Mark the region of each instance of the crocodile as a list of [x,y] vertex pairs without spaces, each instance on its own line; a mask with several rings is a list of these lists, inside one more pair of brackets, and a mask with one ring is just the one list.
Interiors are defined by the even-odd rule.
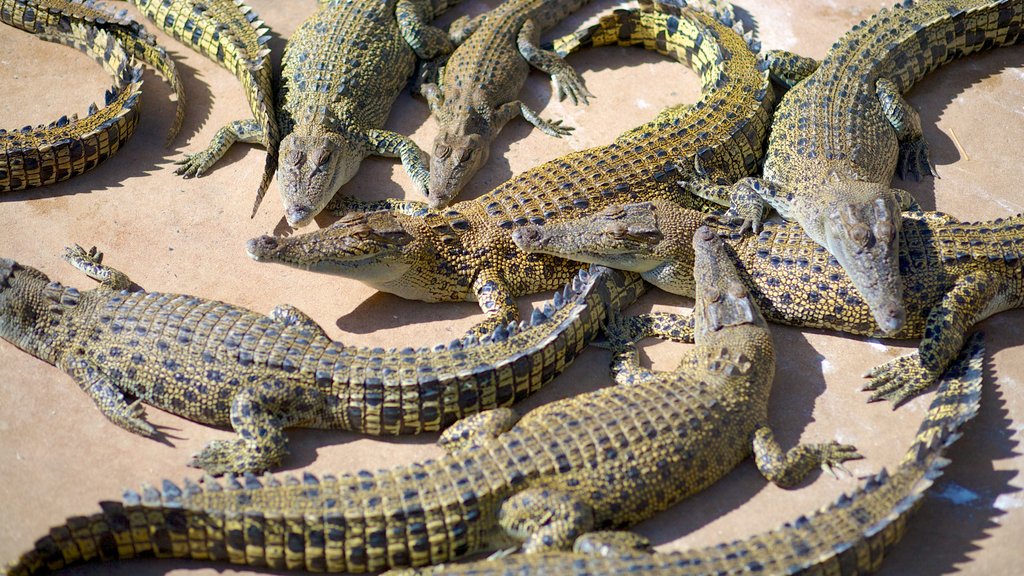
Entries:
[[420,88],[438,125],[438,133],[434,140],[430,162],[429,205],[435,208],[447,206],[487,161],[491,143],[506,123],[519,115],[548,135],[559,137],[570,133],[572,129],[558,121],[545,120],[518,98],[532,65],[551,76],[554,91],[560,100],[567,98],[576,104],[593,96],[575,71],[558,55],[538,45],[540,35],[590,0],[507,0],[496,8],[473,18],[464,16],[452,24],[449,34],[459,45],[446,61],[439,84],[426,83]]
[[[852,280],[835,259],[793,222],[767,222],[758,236],[744,235],[741,224],[716,222],[707,215],[663,201],[609,207],[604,213],[576,221],[521,228],[513,235],[520,249],[574,258],[639,273],[649,282],[672,293],[694,296],[693,253],[685,242],[701,224],[711,225],[729,244],[731,257],[742,271],[744,282],[769,320],[784,324],[841,331],[858,335],[904,339],[922,338],[918,351],[892,360],[870,371],[867,389],[874,391],[871,400],[889,399],[895,407],[933,385],[959,351],[972,324],[999,312],[1024,306],[1024,215],[984,222],[967,223],[938,212],[905,211],[900,224],[902,233],[898,259],[907,316],[903,327],[892,334],[881,327]],[[688,331],[679,331],[677,338],[689,340]],[[657,329],[656,317],[649,322]]]
[[[371,154],[400,158],[416,187],[425,197],[429,178],[423,152],[407,137],[382,129],[394,101],[413,73],[417,58],[430,61],[453,50],[447,34],[427,23],[449,7],[449,0],[334,0],[320,3],[317,11],[294,32],[285,47],[279,91],[276,100],[276,118],[281,137],[277,153],[277,177],[289,226],[298,228],[309,223],[327,204],[343,184],[353,177],[365,157]],[[216,162],[235,141],[260,144],[267,138],[258,121],[246,120],[224,126],[207,149],[188,158],[181,171],[185,176],[199,175]],[[253,210],[254,216],[263,196],[258,194]]]
[[174,62],[162,47],[157,44],[155,36],[139,23],[128,16],[127,11],[121,10],[116,12],[93,0],[74,1],[64,0],[0,0],[0,22],[30,33],[47,33],[56,29],[67,34],[72,22],[103,29],[117,38],[129,54],[151,66],[164,77],[176,95],[176,108],[175,117],[169,129],[166,144],[170,145],[180,130],[184,118],[186,102],[184,86],[177,72]]
[[50,124],[7,131],[0,128],[0,191],[11,191],[63,181],[90,170],[121,148],[134,133],[138,123],[141,100],[141,68],[133,65],[133,61],[117,38],[103,29],[72,21],[66,33],[55,26],[47,32],[40,31],[35,34],[40,39],[72,46],[92,57],[114,77],[116,84],[106,92],[103,108],[91,104],[86,118],[63,116]]
[[272,79],[273,73],[269,50],[266,46],[270,39],[269,30],[253,9],[241,0],[131,0],[148,19],[165,32],[221,65],[239,79],[243,86],[253,117],[252,124],[247,125],[243,120],[232,122],[230,128],[221,128],[214,137],[213,144],[202,153],[185,156],[176,172],[190,177],[201,175],[204,169],[215,160],[208,157],[220,146],[229,146],[228,140],[246,132],[249,126],[257,126],[260,131],[261,143],[268,151],[263,176],[256,195],[260,199],[268,188],[277,166],[277,152],[280,138],[273,98]]
[[691,192],[733,203],[733,215],[756,232],[765,206],[770,206],[782,216],[800,223],[809,236],[829,251],[843,267],[873,311],[878,326],[887,333],[899,332],[907,318],[899,273],[900,211],[912,202],[909,193],[889,186],[895,171],[902,177],[935,174],[917,112],[900,96],[927,73],[952,60],[986,49],[1020,42],[1024,23],[1024,0],[905,0],[902,4],[882,10],[837,40],[821,64],[787,54],[782,58],[798,62],[804,71],[814,70],[784,95],[775,114],[761,179],[741,179],[731,187],[691,180],[686,185]]
[[185,295],[125,291],[132,283],[125,274],[102,264],[102,254],[74,247],[64,255],[70,263],[102,282],[98,289],[84,292],[50,281],[43,273],[10,260],[0,260],[0,336],[27,352],[64,370],[89,394],[105,417],[123,428],[147,437],[162,437],[145,419],[142,402],[203,424],[233,427],[238,438],[210,443],[190,463],[211,473],[259,471],[278,464],[286,453],[285,427],[339,428],[375,435],[407,434],[440,430],[464,416],[517,401],[541,388],[568,367],[599,331],[609,310],[630,304],[645,290],[638,276],[600,268],[579,272],[548,304],[532,313],[529,321],[502,326],[483,339],[459,339],[430,348],[379,349],[350,346],[331,340],[315,322],[293,306],[279,305],[267,316],[232,305]]
[[[667,108],[657,118],[622,135],[611,144],[571,153],[519,174],[478,199],[455,203],[445,209],[431,209],[421,202],[398,201],[367,203],[345,200],[337,208],[349,215],[318,231],[281,238],[264,236],[248,241],[248,253],[253,259],[350,277],[401,297],[429,301],[478,301],[486,317],[475,330],[483,334],[518,317],[517,296],[553,289],[567,281],[578,267],[564,259],[523,253],[514,246],[510,232],[520,226],[594,212],[610,204],[662,196],[685,202],[691,198],[677,186],[678,160],[700,155],[708,171],[727,176],[754,173],[762,153],[775,96],[765,70],[742,36],[704,11],[661,3],[652,10],[617,10],[578,35],[555,43],[565,49],[591,42],[596,45],[639,44],[693,64],[700,74],[704,91],[698,103]],[[377,211],[373,225],[351,215],[362,211]],[[721,18],[732,25],[731,7],[719,5]]]
[[577,539],[572,553],[559,551],[521,554],[475,562],[389,572],[386,576],[411,576],[415,574],[442,574],[456,576],[541,575],[575,576],[621,574],[645,574],[653,576],[724,575],[757,573],[774,574],[828,574],[848,576],[875,572],[906,532],[908,518],[922,503],[923,496],[949,462],[941,453],[960,437],[959,428],[975,416],[980,403],[984,349],[980,332],[968,341],[963,352],[946,374],[908,452],[891,475],[886,469],[867,478],[864,486],[811,514],[799,516],[776,529],[747,537],[702,548],[651,555],[647,539],[630,532],[591,532]]
[[730,260],[713,257],[725,247],[711,232],[697,239],[700,275],[706,280],[699,295],[698,345],[688,352],[677,371],[629,381],[641,368],[634,365],[635,350],[616,336],[617,316],[612,317],[609,341],[620,361],[620,384],[547,404],[519,418],[505,407],[462,419],[439,438],[447,453],[434,460],[372,472],[281,480],[269,475],[262,482],[253,475],[228,479],[226,487],[210,478],[203,487],[187,479],[183,488],[169,482],[125,494],[124,502],[102,502],[99,514],[69,519],[68,525],[50,531],[7,572],[14,576],[96,559],[110,560],[144,555],[221,560],[280,569],[361,572],[393,567],[434,564],[521,540],[524,550],[564,549],[591,526],[610,527],[636,522],[709,485],[753,451],[766,476],[780,482],[797,482],[816,465],[835,466],[856,454],[850,447],[834,443],[800,445],[783,454],[766,425],[767,397],[774,374],[774,353],[770,333],[749,296],[743,293]]

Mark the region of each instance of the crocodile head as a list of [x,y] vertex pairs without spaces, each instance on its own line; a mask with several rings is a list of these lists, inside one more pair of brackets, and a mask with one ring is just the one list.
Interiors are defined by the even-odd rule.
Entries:
[[273,262],[314,271],[339,275],[360,280],[369,284],[384,283],[399,277],[410,268],[403,249],[415,239],[394,215],[385,211],[364,213],[350,212],[330,226],[313,232],[280,238],[266,235],[249,240],[247,244],[247,251],[250,257],[259,262]]
[[435,139],[430,164],[430,176],[428,204],[433,208],[445,207],[451,202],[487,161],[489,154],[489,143],[484,136],[477,133],[460,133],[460,131],[448,131],[442,129]]
[[366,154],[364,149],[349,142],[341,134],[327,133],[319,135],[303,135],[292,133],[281,140],[279,151],[279,164],[277,175],[288,224],[296,228],[307,224],[324,208],[341,186],[354,176]]
[[665,237],[658,223],[654,204],[650,202],[622,205],[613,205],[596,214],[574,220],[525,226],[516,229],[512,234],[513,240],[519,248],[527,252],[548,254],[633,272],[643,273],[663,263],[665,258],[658,249]]
[[45,360],[53,361],[45,351],[48,340],[44,337],[58,304],[46,296],[48,292],[60,293],[64,287],[50,281],[46,275],[34,268],[22,265],[10,259],[0,258],[0,337],[12,343],[19,348]]
[[884,334],[891,334],[901,330],[906,320],[906,310],[903,298],[903,284],[899,268],[899,234],[902,221],[899,202],[888,187],[867,182],[844,182],[843,200],[825,209],[811,227],[801,222],[808,234],[831,253],[845,271],[871,310],[876,322]]

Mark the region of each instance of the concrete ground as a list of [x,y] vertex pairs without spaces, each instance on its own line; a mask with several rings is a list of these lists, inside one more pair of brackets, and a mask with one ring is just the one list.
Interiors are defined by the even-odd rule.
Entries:
[[[184,180],[173,175],[173,161],[204,146],[223,123],[249,115],[241,87],[231,75],[160,32],[156,35],[177,61],[188,91],[189,107],[183,131],[169,149],[162,144],[174,110],[167,84],[147,69],[143,115],[137,134],[120,153],[89,173],[62,184],[0,197],[0,254],[39,268],[56,280],[85,289],[94,284],[59,260],[63,245],[99,245],[109,261],[147,289],[203,295],[266,312],[279,303],[292,303],[319,321],[332,336],[352,345],[420,346],[452,339],[481,318],[476,304],[424,304],[377,292],[359,283],[250,261],[243,252],[246,239],[284,228],[275,182],[255,220],[247,218],[264,160],[263,150],[239,144],[202,179]],[[94,513],[98,500],[118,498],[122,489],[165,478],[200,477],[184,463],[208,441],[232,435],[149,408],[149,421],[169,429],[173,446],[150,441],[112,426],[65,374],[0,340],[0,562],[10,561],[67,516]],[[1024,426],[1024,350],[1023,313],[1015,310],[982,322],[988,351],[982,411],[948,455],[953,461],[908,526],[908,534],[883,567],[882,574],[1019,574],[1024,527],[1021,439]],[[996,50],[946,66],[917,85],[908,97],[920,112],[941,179],[895,184],[913,192],[923,205],[966,219],[991,219],[1024,211],[1020,146],[1024,139],[1024,46]],[[894,412],[885,403],[867,404],[860,375],[867,369],[913,349],[915,342],[878,341],[774,326],[779,359],[770,420],[784,446],[832,437],[857,445],[867,458],[848,465],[856,477],[897,465],[933,395],[929,393]],[[577,129],[569,138],[550,139],[521,120],[512,120],[493,147],[490,163],[462,198],[479,196],[511,175],[570,151],[608,142],[620,132],[652,117],[667,104],[696,100],[697,77],[685,67],[639,49],[602,48],[569,58],[597,97],[588,108],[551,102],[549,82],[540,74],[532,74],[524,98],[547,118],[561,118]],[[767,484],[748,462],[706,492],[637,527],[665,551],[745,537],[819,508],[858,485],[858,479],[817,474],[797,490],[782,490]],[[104,72],[81,54],[0,26],[0,127],[11,128],[50,121],[65,113],[83,113],[110,83]],[[768,1],[742,4],[758,24],[764,45],[820,58],[838,36],[882,6],[878,0]],[[294,430],[284,471],[344,472],[414,461],[438,454],[434,435],[380,441],[345,432]],[[592,348],[555,383],[519,407],[524,410],[609,383],[606,352]],[[371,158],[344,191],[368,198],[416,196],[397,161]],[[251,2],[275,33],[271,45],[277,56],[295,27],[316,8],[314,1]],[[401,94],[388,125],[428,148],[436,128],[423,102]],[[221,565],[147,561],[75,571],[82,574],[241,573]],[[645,357],[655,368],[670,369],[684,346],[658,343],[645,346]],[[655,291],[632,308],[633,313],[690,306],[690,301]],[[614,3],[599,0],[564,23],[556,32],[566,32]],[[445,25],[460,14],[477,13],[497,2],[468,0],[440,20]],[[551,295],[543,294],[519,300],[524,310]],[[315,226],[326,226],[331,218],[319,217]]]

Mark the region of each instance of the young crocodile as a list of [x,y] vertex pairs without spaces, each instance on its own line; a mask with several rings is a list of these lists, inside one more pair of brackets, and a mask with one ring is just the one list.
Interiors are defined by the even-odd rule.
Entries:
[[[901,223],[903,240],[899,246],[898,260],[905,296],[901,304],[907,311],[906,324],[891,334],[880,328],[856,285],[833,258],[794,223],[766,223],[759,236],[744,235],[740,224],[714,224],[704,214],[662,201],[610,207],[604,213],[576,221],[521,228],[513,235],[520,248],[601,264],[639,273],[648,281],[668,291],[689,296],[694,295],[693,253],[685,242],[701,224],[709,224],[728,241],[731,256],[766,317],[782,324],[837,330],[853,334],[899,338],[923,338],[918,352],[885,363],[868,374],[873,378],[865,389],[875,390],[872,400],[885,398],[897,405],[933,385],[962,347],[969,326],[995,313],[1024,306],[1024,215],[987,222],[965,223],[938,212],[906,212]],[[685,331],[676,337],[689,339]]]
[[[872,310],[878,325],[886,334],[898,333],[906,318],[899,275],[900,210],[911,202],[906,192],[889,187],[894,172],[917,177],[934,173],[917,113],[900,96],[927,73],[954,59],[985,49],[1019,42],[1024,24],[1024,0],[906,0],[903,4],[884,10],[858,25],[836,42],[816,70],[786,93],[775,114],[762,179],[743,179],[733,187],[689,185],[693,192],[727,202],[731,194],[737,215],[757,231],[764,204],[802,225],[807,234],[836,257]],[[797,58],[802,65],[813,70],[814,62]]]
[[107,91],[102,109],[92,104],[85,118],[63,116],[50,124],[8,131],[0,129],[0,191],[12,191],[59,182],[88,171],[119,150],[133,134],[138,123],[142,82],[141,71],[116,37],[105,30],[72,20],[66,33],[58,26],[44,26],[35,33],[38,38],[74,47],[93,58],[115,78],[115,85]]
[[[514,297],[552,289],[566,282],[578,267],[561,258],[525,254],[512,243],[510,231],[520,226],[594,212],[610,204],[644,198],[665,197],[687,201],[677,184],[676,161],[700,155],[705,165],[726,177],[753,173],[762,151],[775,95],[758,60],[740,35],[700,10],[659,5],[660,12],[618,10],[590,29],[583,41],[574,35],[570,44],[591,40],[596,44],[637,43],[694,64],[700,74],[705,91],[698,103],[667,108],[655,120],[623,134],[612,144],[572,153],[517,175],[485,196],[436,211],[416,202],[384,202],[358,208],[364,210],[385,207],[370,224],[356,216],[344,217],[332,226],[315,232],[283,238],[264,236],[249,241],[248,252],[253,259],[346,276],[405,298],[429,301],[478,301],[488,318],[477,329],[484,333],[519,316]],[[721,12],[728,23],[731,13]]]
[[606,319],[608,310],[631,304],[645,289],[637,275],[602,269],[581,272],[547,306],[533,312],[529,323],[502,326],[482,341],[458,340],[432,348],[390,350],[350,347],[329,339],[315,322],[293,307],[282,305],[266,316],[236,306],[184,295],[124,291],[132,284],[123,273],[100,264],[100,254],[75,247],[65,254],[69,262],[103,283],[98,290],[80,292],[51,281],[41,272],[10,260],[0,260],[0,335],[20,348],[64,370],[87,392],[107,419],[128,430],[151,438],[160,435],[145,419],[140,401],[203,424],[230,426],[240,435],[235,440],[211,442],[191,463],[212,473],[259,471],[278,464],[286,452],[285,427],[338,428],[380,435],[437,431],[464,416],[517,401],[534,392],[560,374],[590,342]]
[[224,67],[242,82],[254,120],[232,122],[230,127],[221,128],[216,134],[210,147],[202,153],[188,156],[179,162],[178,174],[197,176],[217,159],[209,157],[220,147],[228,148],[231,140],[254,126],[259,128],[261,143],[268,151],[264,172],[257,194],[261,199],[269,185],[277,165],[277,152],[280,138],[273,98],[272,82],[273,70],[266,45],[269,40],[268,29],[253,10],[241,0],[132,0],[142,13],[159,28]]
[[[638,521],[707,486],[753,452],[765,476],[780,481],[797,481],[818,464],[833,466],[857,454],[849,447],[833,443],[797,446],[784,455],[766,426],[767,398],[774,372],[774,354],[770,333],[752,301],[742,289],[730,260],[713,256],[725,248],[711,232],[698,237],[698,271],[704,281],[698,299],[697,346],[686,355],[678,370],[564,399],[534,410],[518,421],[510,409],[501,409],[464,419],[441,435],[448,453],[435,460],[384,470],[318,478],[307,473],[301,481],[246,476],[241,484],[231,477],[226,490],[211,479],[203,488],[187,480],[183,489],[165,480],[162,491],[145,485],[141,495],[128,491],[123,502],[103,502],[101,513],[72,519],[37,542],[7,573],[14,576],[96,559],[108,560],[142,555],[221,560],[276,568],[358,572],[401,566],[434,564],[525,537],[525,550],[566,549],[578,535],[592,527],[618,526]],[[631,347],[621,351],[624,377],[635,373]]]
[[[370,154],[400,157],[415,186],[426,196],[428,175],[422,151],[407,137],[382,129],[393,103],[413,72],[417,59],[432,59],[451,51],[452,46],[445,33],[427,23],[450,6],[447,0],[336,0],[320,3],[318,10],[297,29],[287,43],[282,66],[280,93],[277,99],[277,123],[282,136],[278,152],[277,176],[288,223],[295,228],[309,223],[356,172],[363,159]],[[221,130],[207,149],[188,158],[182,173],[190,175],[202,173],[226,152],[233,142],[262,143],[267,136],[255,120],[233,122]],[[253,214],[263,197],[258,195]]]
[[980,334],[975,334],[946,374],[908,452],[891,476],[885,469],[868,478],[864,486],[809,515],[802,515],[776,529],[742,539],[697,549],[663,554],[649,554],[649,543],[641,536],[626,532],[594,532],[577,539],[573,553],[553,552],[514,555],[499,559],[387,573],[391,576],[419,574],[442,574],[454,576],[518,576],[547,574],[561,576],[632,574],[659,576],[766,574],[823,574],[853,576],[876,571],[891,549],[903,538],[908,517],[921,505],[924,494],[949,462],[941,453],[960,436],[959,428],[976,415],[980,403],[984,348]]
[[546,121],[518,98],[531,65],[550,75],[555,92],[560,100],[567,97],[575,104],[592,96],[586,89],[583,81],[570,66],[555,53],[541,49],[538,43],[541,34],[590,0],[507,0],[495,9],[473,18],[464,17],[451,25],[450,34],[460,44],[445,63],[440,85],[424,84],[421,89],[438,124],[438,133],[434,140],[430,165],[429,204],[436,209],[448,205],[486,162],[491,144],[506,123],[520,114],[528,121],[548,135],[559,137],[572,131],[558,121]]

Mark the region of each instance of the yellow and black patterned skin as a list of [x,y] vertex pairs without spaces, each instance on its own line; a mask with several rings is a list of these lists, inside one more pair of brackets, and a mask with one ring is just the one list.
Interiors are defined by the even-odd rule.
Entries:
[[[558,288],[575,273],[576,266],[560,258],[525,254],[512,243],[511,231],[533,223],[562,220],[594,212],[610,204],[664,196],[682,202],[693,199],[676,185],[681,173],[676,163],[691,165],[698,154],[711,174],[729,179],[754,172],[763,151],[774,98],[766,73],[742,36],[707,14],[696,9],[659,5],[659,11],[617,10],[592,27],[555,44],[559,52],[584,44],[639,44],[690,63],[701,75],[704,92],[698,103],[667,108],[653,121],[623,134],[611,144],[572,153],[519,174],[482,197],[435,210],[416,202],[346,203],[351,211],[376,211],[376,223],[367,227],[365,221],[343,219],[330,228],[285,238],[262,237],[249,241],[248,250],[253,259],[350,277],[401,297],[429,301],[478,301],[488,318],[477,329],[483,333],[518,317],[514,297]],[[403,242],[387,241],[401,235]]]
[[[268,187],[276,169],[278,143],[280,137],[274,105],[272,82],[273,72],[267,44],[269,40],[268,29],[253,10],[241,0],[132,0],[142,13],[159,28],[222,66],[238,78],[245,91],[253,119],[234,121],[230,127],[240,134],[246,127],[257,128],[261,144],[269,151],[264,173],[257,192],[256,206]],[[197,176],[215,161],[200,153],[195,158],[187,157],[177,172],[191,176]],[[232,131],[224,127],[214,136],[214,142],[223,142]],[[248,135],[237,135],[243,139],[248,139]]]
[[869,373],[873,400],[888,399],[897,405],[934,385],[962,347],[971,326],[990,315],[1024,306],[1024,216],[969,223],[938,212],[904,212],[899,260],[907,318],[901,330],[887,334],[876,322],[869,306],[838,262],[793,222],[767,223],[757,237],[742,233],[740,224],[719,224],[704,214],[662,201],[613,207],[588,219],[521,229],[515,237],[521,248],[637,272],[648,281],[670,292],[688,296],[694,295],[693,254],[684,241],[704,222],[723,236],[748,288],[768,320],[789,325],[835,330],[859,335],[922,339],[918,352],[886,362]]
[[[565,549],[586,530],[635,523],[704,487],[751,453],[756,433],[766,416],[766,398],[774,373],[774,353],[767,327],[741,286],[730,260],[713,255],[725,248],[710,231],[699,239],[698,267],[707,272],[696,305],[706,312],[698,316],[697,344],[674,373],[643,377],[631,345],[612,337],[622,375],[637,379],[546,405],[518,419],[510,409],[498,409],[461,420],[441,436],[446,455],[410,466],[335,476],[305,474],[303,479],[247,476],[229,478],[223,486],[211,478],[201,486],[187,480],[183,488],[169,482],[126,494],[123,502],[104,502],[100,514],[72,519],[37,542],[6,574],[29,574],[89,560],[128,558],[142,555],[219,560],[275,568],[357,572],[440,563],[526,537],[523,546],[530,551]],[[799,446],[800,463],[765,452],[763,466],[782,478],[798,480],[787,472],[824,462],[831,465],[851,456],[841,445]]]
[[836,258],[871,307],[877,323],[886,333],[897,333],[906,319],[899,276],[900,210],[909,204],[909,194],[889,187],[893,175],[920,177],[934,173],[917,112],[900,96],[927,73],[952,60],[990,48],[1020,42],[1024,15],[1024,0],[907,0],[862,22],[837,41],[815,71],[785,94],[774,117],[762,179],[740,181],[733,191],[754,205],[750,213],[739,210],[757,229],[756,218],[765,202],[787,219],[798,221],[812,238]]
[[626,532],[594,532],[577,540],[573,553],[549,552],[510,555],[498,560],[489,560],[389,573],[389,576],[437,574],[456,576],[591,576],[617,574],[641,574],[653,576],[679,576],[763,574],[784,575],[808,574],[850,576],[875,572],[908,529],[908,518],[923,503],[923,496],[949,462],[941,453],[961,435],[960,428],[977,414],[981,394],[984,347],[980,333],[969,339],[960,356],[947,372],[908,452],[892,475],[885,470],[869,477],[861,488],[810,514],[802,515],[774,530],[713,546],[665,554],[652,554],[642,548],[650,545],[641,536]]
[[117,38],[103,29],[72,21],[65,32],[58,26],[44,28],[35,34],[41,39],[71,46],[92,57],[115,78],[116,84],[107,91],[103,107],[91,106],[85,118],[64,116],[48,125],[11,130],[0,129],[0,191],[11,191],[60,182],[90,170],[119,150],[134,133],[138,123],[141,103],[141,69],[133,65],[133,60],[125,51]]
[[582,79],[558,54],[540,48],[539,35],[586,4],[590,0],[508,0],[491,11],[454,22],[449,35],[462,41],[446,61],[438,84],[426,84],[421,88],[439,128],[431,150],[429,195],[428,202],[434,209],[448,205],[487,161],[491,144],[508,121],[520,115],[546,134],[557,137],[570,133],[572,128],[555,121],[542,120],[537,113],[518,98],[532,66],[551,76],[555,94],[560,100],[567,98],[574,103],[587,103],[588,92]]
[[69,261],[102,283],[99,289],[82,292],[50,281],[37,270],[4,259],[0,274],[0,337],[67,372],[112,422],[132,432],[155,438],[161,436],[145,419],[140,401],[203,424],[233,427],[239,435],[235,440],[211,442],[191,463],[212,473],[259,471],[278,464],[287,451],[284,427],[340,428],[377,435],[407,434],[439,430],[465,416],[518,401],[547,384],[565,369],[598,333],[610,310],[630,304],[645,290],[639,276],[600,268],[580,272],[547,306],[535,311],[529,321],[501,327],[482,341],[467,338],[431,348],[389,350],[352,347],[329,339],[316,323],[291,306],[279,306],[268,316],[220,302],[184,295],[125,291],[132,284],[124,274],[100,263],[100,255],[77,248],[66,253]]

